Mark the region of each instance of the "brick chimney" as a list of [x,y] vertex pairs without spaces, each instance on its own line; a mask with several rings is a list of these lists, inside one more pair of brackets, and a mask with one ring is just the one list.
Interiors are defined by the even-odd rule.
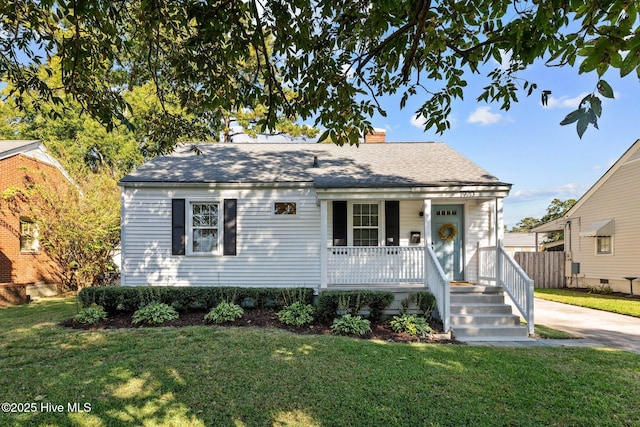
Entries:
[[385,143],[386,134],[386,130],[384,129],[375,129],[370,133],[365,135],[364,140],[365,143]]

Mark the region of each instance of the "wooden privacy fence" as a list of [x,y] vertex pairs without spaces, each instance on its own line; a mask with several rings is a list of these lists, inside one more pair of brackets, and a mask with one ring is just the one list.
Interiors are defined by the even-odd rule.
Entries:
[[515,252],[514,259],[534,282],[536,288],[562,288],[566,286],[565,275],[565,252],[554,251],[552,252]]

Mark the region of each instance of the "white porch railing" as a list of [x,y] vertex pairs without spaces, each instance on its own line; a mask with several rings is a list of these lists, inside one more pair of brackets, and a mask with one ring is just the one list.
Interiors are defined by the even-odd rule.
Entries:
[[435,253],[431,247],[427,245],[427,250],[424,257],[426,266],[425,287],[426,285],[434,296],[435,296],[444,331],[448,332],[450,328],[450,282],[447,278],[437,258]]
[[342,246],[328,248],[327,267],[327,276],[329,284],[372,284],[424,283],[424,247],[364,247]]
[[484,247],[478,249],[479,261],[479,273],[478,275],[480,283],[497,285],[503,287],[510,297],[526,321],[529,335],[534,335],[534,283],[511,256],[505,251],[503,245],[495,247]]

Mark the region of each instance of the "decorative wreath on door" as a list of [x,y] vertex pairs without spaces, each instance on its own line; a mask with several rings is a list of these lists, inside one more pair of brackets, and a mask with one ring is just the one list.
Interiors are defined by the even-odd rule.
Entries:
[[440,227],[439,231],[439,235],[440,239],[444,241],[449,242],[453,241],[456,237],[458,233],[458,230],[454,223],[445,223]]

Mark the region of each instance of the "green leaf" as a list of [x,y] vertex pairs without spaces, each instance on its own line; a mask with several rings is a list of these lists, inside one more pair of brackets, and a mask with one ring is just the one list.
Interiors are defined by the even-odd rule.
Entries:
[[590,100],[591,105],[591,109],[595,115],[595,116],[600,117],[602,112],[602,105],[601,100],[597,96],[593,95]]
[[584,110],[580,109],[577,109],[568,114],[561,122],[560,125],[564,126],[573,123],[577,121],[585,116]]
[[611,87],[605,80],[600,79],[597,85],[598,92],[604,97],[613,99],[614,97],[613,89]]
[[329,134],[330,130],[327,129],[322,133],[318,139],[318,142],[322,142],[326,140]]
[[634,57],[631,52],[629,52],[623,61],[620,67],[620,76],[623,77],[627,75],[633,71],[637,64],[637,63]]
[[578,120],[576,127],[579,138],[581,139],[588,126],[589,122],[589,118],[585,115]]

